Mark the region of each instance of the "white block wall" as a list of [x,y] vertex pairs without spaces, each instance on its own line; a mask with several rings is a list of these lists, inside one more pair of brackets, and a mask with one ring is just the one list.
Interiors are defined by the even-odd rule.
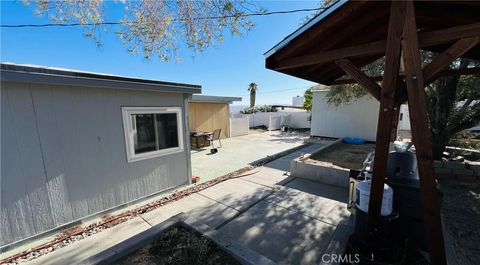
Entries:
[[379,102],[370,96],[366,96],[359,99],[348,104],[343,104],[337,107],[333,105],[328,105],[326,98],[327,91],[313,91],[313,97],[311,131],[311,136],[319,136],[340,138],[347,137],[360,137],[370,141],[375,141],[376,137],[376,132],[378,117]]
[[269,130],[273,130],[280,129],[280,126],[286,125],[292,128],[310,128],[310,123],[309,119],[310,113],[303,111],[294,111],[290,112],[284,111],[279,112],[261,112],[253,114],[244,114],[243,117],[249,117],[249,121],[250,127],[262,126],[262,125],[266,126]]
[[243,117],[239,118],[230,118],[230,137],[240,136],[243,135],[247,135],[249,132],[249,117]]

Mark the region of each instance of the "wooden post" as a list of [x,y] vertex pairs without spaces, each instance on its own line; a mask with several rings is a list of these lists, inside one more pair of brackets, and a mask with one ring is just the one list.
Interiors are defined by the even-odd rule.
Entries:
[[394,106],[394,110],[393,117],[391,134],[390,138],[392,141],[396,140],[397,136],[398,125],[400,112],[400,104],[397,102],[395,102]]
[[405,15],[405,2],[401,1],[392,1],[389,24],[385,58],[385,66],[378,120],[372,181],[370,196],[368,218],[368,224],[370,240],[374,239],[375,233],[379,223],[383,193],[383,187],[385,182],[390,142],[391,141],[392,125],[395,119],[394,115],[399,113],[394,110],[398,85],[397,83],[400,64],[401,44],[401,40]]
[[405,66],[405,80],[407,88],[412,134],[412,139],[415,146],[418,168],[420,174],[421,196],[427,233],[428,244],[432,264],[446,264],[440,212],[439,208],[433,163],[432,146],[430,140],[429,123],[426,109],[424,85],[423,74],[421,67],[418,39],[414,6],[414,2],[408,1],[406,10],[407,12],[405,23],[403,45],[403,58]]

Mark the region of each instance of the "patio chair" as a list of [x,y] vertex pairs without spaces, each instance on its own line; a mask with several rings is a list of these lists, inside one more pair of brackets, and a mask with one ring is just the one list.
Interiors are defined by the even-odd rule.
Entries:
[[220,149],[222,146],[222,144],[220,139],[221,129],[215,129],[210,135],[209,140],[211,144],[213,149],[215,149],[214,142],[215,140],[219,140],[218,141],[220,145]]

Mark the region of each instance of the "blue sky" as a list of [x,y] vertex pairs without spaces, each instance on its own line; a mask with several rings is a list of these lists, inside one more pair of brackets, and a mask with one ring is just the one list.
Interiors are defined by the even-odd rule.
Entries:
[[[314,84],[310,82],[265,69],[264,53],[300,26],[301,19],[309,13],[296,13],[252,18],[256,25],[254,29],[241,37],[233,37],[227,34],[224,42],[192,57],[190,51],[181,51],[183,62],[165,62],[155,57],[145,60],[141,54],[136,55],[127,52],[127,49],[114,34],[114,27],[108,27],[109,31],[100,33],[102,47],[97,47],[92,40],[85,37],[80,27],[24,28],[1,28],[1,61],[58,67],[167,81],[189,83],[203,85],[202,94],[243,97],[243,104],[248,104],[248,84],[255,81],[258,85],[257,104],[290,104],[293,96],[302,95],[304,90]],[[44,17],[34,16],[34,8],[26,6],[20,1],[1,1],[1,24],[38,24],[50,22]],[[271,11],[318,7],[318,1],[267,1],[258,3]],[[120,3],[109,2],[107,14],[114,18],[123,7]]]

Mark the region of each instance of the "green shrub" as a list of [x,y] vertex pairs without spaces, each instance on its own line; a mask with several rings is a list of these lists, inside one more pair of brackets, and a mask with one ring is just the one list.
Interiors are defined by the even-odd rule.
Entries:
[[262,106],[248,107],[240,111],[241,114],[253,114],[259,112],[277,112],[277,109],[273,107],[270,105],[266,105]]

